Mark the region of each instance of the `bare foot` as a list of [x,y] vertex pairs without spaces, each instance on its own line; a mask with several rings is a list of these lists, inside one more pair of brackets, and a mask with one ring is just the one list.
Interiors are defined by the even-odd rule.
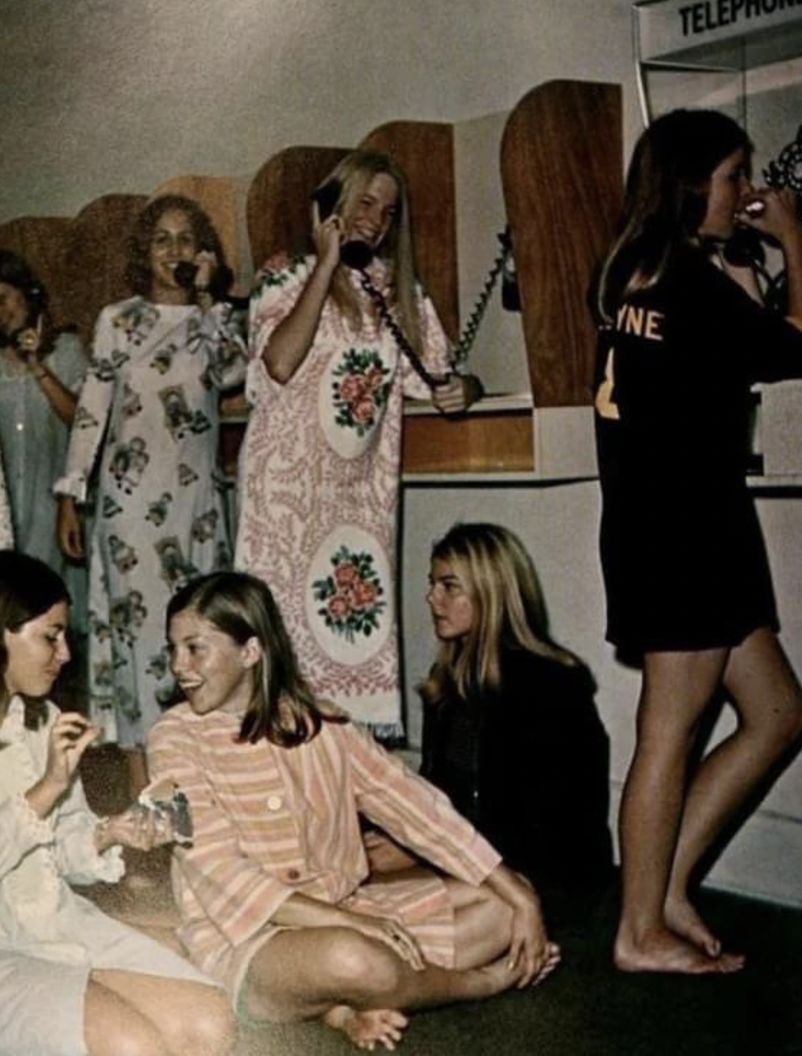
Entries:
[[[507,954],[486,965],[465,972],[462,977],[464,983],[470,983],[470,993],[465,995],[475,999],[489,997],[521,984],[522,972],[519,966],[510,967],[509,958]],[[550,969],[547,965],[533,982],[533,985],[546,975]]]
[[540,984],[559,964],[561,957],[560,947],[555,943],[549,942],[547,948],[547,956],[543,966],[532,981],[530,985],[535,986]]
[[620,970],[630,972],[665,972],[689,974],[727,974],[740,970],[744,965],[744,956],[724,953],[712,958],[698,947],[666,929],[637,944],[619,933],[614,947],[614,963]]
[[712,958],[717,958],[721,955],[722,947],[720,940],[712,933],[698,913],[694,906],[686,899],[670,899],[666,900],[664,914],[666,923],[671,931],[690,942]]
[[379,1044],[392,1051],[401,1039],[403,1031],[408,1024],[408,1019],[400,1011],[391,1009],[365,1010],[358,1010],[346,1005],[340,1005],[332,1008],[322,1017],[324,1022],[331,1027],[343,1031],[357,1047],[371,1051]]

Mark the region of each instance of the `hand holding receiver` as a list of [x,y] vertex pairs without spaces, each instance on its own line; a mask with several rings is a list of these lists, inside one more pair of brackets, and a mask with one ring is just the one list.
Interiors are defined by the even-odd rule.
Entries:
[[13,343],[16,347],[19,355],[33,373],[37,373],[41,369],[39,355],[41,350],[43,329],[43,319],[40,314],[34,323],[27,324],[13,335]]
[[[362,271],[369,265],[373,255],[373,249],[365,242],[359,239],[345,240],[345,226],[340,215],[336,211],[342,192],[342,185],[333,178],[313,193],[313,229],[318,257],[333,266],[340,263],[352,269]],[[334,254],[333,236],[336,232],[337,255],[335,261]]]
[[788,238],[798,238],[802,230],[799,217],[797,195],[791,188],[767,188],[757,191],[741,208],[737,217],[739,223],[783,244]]
[[452,373],[442,383],[435,386],[432,391],[432,401],[435,407],[446,415],[456,415],[462,413],[483,394],[483,388],[478,377],[474,375],[463,375]]
[[213,302],[224,299],[234,279],[233,271],[226,265],[219,265],[214,251],[204,248],[197,253],[192,261],[181,260],[175,267],[174,276],[178,285],[185,289],[191,290],[198,294],[208,294]]
[[[342,222],[339,216],[333,215],[323,220],[313,219],[313,236],[318,264],[318,266],[326,271],[330,277],[336,269],[340,262],[340,254],[344,231]],[[313,213],[317,213],[317,204],[313,208]]]
[[71,496],[61,495],[58,499],[58,505],[56,531],[58,542],[63,552],[69,557],[75,560],[82,560],[85,555],[82,526],[75,501]]

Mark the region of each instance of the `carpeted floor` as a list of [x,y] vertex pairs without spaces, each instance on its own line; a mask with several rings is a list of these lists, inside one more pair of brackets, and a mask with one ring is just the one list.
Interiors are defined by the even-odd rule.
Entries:
[[[555,936],[563,946],[563,964],[543,986],[524,992],[507,993],[489,1000],[414,1014],[400,1049],[408,1056],[733,1056],[802,1056],[802,911],[713,892],[704,892],[703,911],[729,947],[747,953],[746,970],[728,977],[688,978],[663,975],[626,975],[613,970],[609,958],[617,911],[617,893],[614,888],[584,924],[562,927]],[[345,1038],[316,1023],[242,1030],[236,1056],[336,1056],[356,1051]],[[88,797],[95,808],[104,812],[123,806],[120,758],[111,748],[88,752],[84,775]],[[95,889],[94,896],[110,911],[152,910],[169,904],[165,857],[154,856],[148,866],[154,885],[145,891]]]

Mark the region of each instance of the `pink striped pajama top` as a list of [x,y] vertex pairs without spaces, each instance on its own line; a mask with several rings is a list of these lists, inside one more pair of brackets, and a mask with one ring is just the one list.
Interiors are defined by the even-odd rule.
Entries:
[[454,955],[453,914],[444,884],[437,877],[368,885],[368,865],[359,824],[360,814],[448,874],[478,886],[500,861],[500,856],[452,806],[447,797],[378,745],[370,735],[352,724],[325,723],[313,741],[287,750],[262,739],[256,744],[236,743],[241,718],[221,711],[198,716],[184,702],[169,711],[150,731],[147,751],[153,779],[172,776],[189,798],[196,831],[192,847],[176,847],[173,860],[173,890],[183,921],[178,933],[194,963],[236,993],[255,952],[283,927],[269,923],[276,910],[294,891],[365,914],[399,917],[416,937],[429,962],[452,967]]

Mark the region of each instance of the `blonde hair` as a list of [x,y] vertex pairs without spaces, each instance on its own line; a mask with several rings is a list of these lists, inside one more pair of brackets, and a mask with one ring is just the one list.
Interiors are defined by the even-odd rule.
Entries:
[[[416,290],[415,270],[410,226],[407,184],[402,171],[388,155],[376,151],[358,150],[346,156],[321,184],[319,189],[334,181],[340,184],[340,193],[334,208],[347,224],[373,179],[379,175],[387,175],[395,182],[398,192],[395,215],[378,252],[388,266],[390,286],[388,301],[395,311],[401,328],[419,356],[423,354],[421,327]],[[355,332],[361,328],[363,321],[363,309],[351,283],[345,267],[341,266],[334,275],[330,295]]]
[[545,607],[537,575],[532,560],[518,537],[506,528],[490,523],[455,524],[432,548],[431,561],[441,560],[450,564],[471,600],[474,612],[473,623],[465,639],[442,642],[434,666],[420,690],[425,703],[433,703],[442,699],[451,686],[464,700],[473,694],[499,691],[502,678],[502,655],[505,650],[522,650],[572,667],[579,663],[571,653],[552,642],[548,634]]

